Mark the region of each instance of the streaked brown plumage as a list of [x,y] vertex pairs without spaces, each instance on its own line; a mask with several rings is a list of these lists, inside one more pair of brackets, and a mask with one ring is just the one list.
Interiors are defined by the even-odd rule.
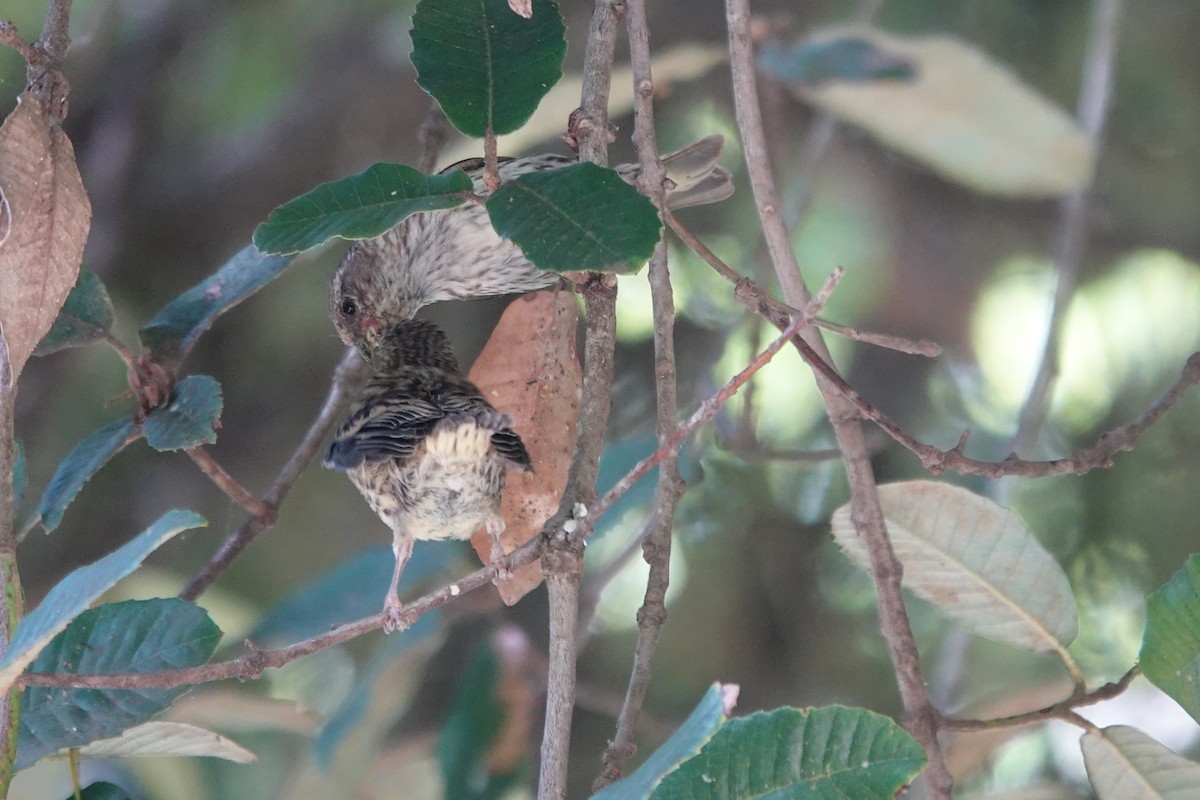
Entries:
[[[469,202],[451,210],[413,214],[382,236],[353,243],[334,272],[329,291],[330,311],[339,334],[346,344],[370,348],[380,332],[398,320],[411,318],[421,307],[437,301],[524,292],[553,285],[559,276],[536,269],[513,243],[496,235],[483,205]],[[720,136],[710,136],[661,159],[674,186],[666,198],[671,209],[719,201],[733,193],[730,173],[717,163],[724,143]],[[548,154],[501,161],[500,177],[507,181],[527,172],[550,169],[576,163],[571,157]],[[446,171],[462,168],[473,178],[476,193],[486,194],[480,158],[448,166]],[[616,170],[631,183],[640,171],[637,165],[623,165]]]
[[324,459],[325,466],[345,471],[371,507],[392,530],[396,564],[384,606],[386,630],[406,627],[397,592],[398,582],[416,539],[467,539],[482,525],[493,539],[492,562],[504,556],[498,540],[505,527],[499,508],[507,463],[529,470],[531,459],[508,417],[494,409],[463,375],[444,332],[431,322],[404,319],[383,330],[373,349],[365,352],[375,373],[349,418],[338,431]]

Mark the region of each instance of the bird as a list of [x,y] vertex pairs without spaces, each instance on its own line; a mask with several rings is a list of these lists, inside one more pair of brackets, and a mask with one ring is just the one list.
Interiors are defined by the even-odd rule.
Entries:
[[498,540],[506,525],[499,511],[507,464],[526,471],[532,469],[531,459],[520,436],[513,430],[510,416],[496,410],[463,374],[444,331],[431,321],[401,319],[383,330],[371,349],[361,351],[374,372],[348,418],[337,431],[322,462],[327,467],[345,472],[375,513],[392,529],[395,566],[383,607],[385,632],[405,628],[409,623],[397,593],[399,581],[415,540],[469,539],[482,525],[492,539],[491,558],[501,580],[507,572],[502,565],[504,553]]
[[[334,272],[329,289],[329,308],[339,336],[348,346],[370,345],[395,320],[412,318],[421,307],[439,301],[526,292],[555,285],[560,275],[540,270],[528,261],[516,245],[497,236],[483,204],[469,201],[452,209],[411,214],[384,234],[352,243]],[[733,194],[731,173],[718,163],[724,139],[714,134],[661,158],[668,177],[667,207],[674,209],[715,202]],[[572,156],[546,154],[501,160],[498,173],[504,182],[528,173],[576,164]],[[473,179],[475,193],[488,194],[483,181],[483,159],[468,159],[445,168],[443,174],[461,168]],[[616,170],[628,182],[636,181],[640,166],[626,163]]]

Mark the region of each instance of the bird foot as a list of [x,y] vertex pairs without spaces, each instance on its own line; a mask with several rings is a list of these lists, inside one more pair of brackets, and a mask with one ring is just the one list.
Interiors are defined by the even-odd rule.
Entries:
[[414,621],[412,613],[405,608],[397,596],[393,594],[386,598],[383,609],[383,629],[386,634],[398,631],[402,632],[411,626]]
[[495,567],[496,573],[494,583],[505,582],[513,579],[513,572],[506,564],[506,554],[499,540],[506,526],[502,517],[492,516],[485,521],[485,528],[491,539],[491,546],[489,558],[490,563]]

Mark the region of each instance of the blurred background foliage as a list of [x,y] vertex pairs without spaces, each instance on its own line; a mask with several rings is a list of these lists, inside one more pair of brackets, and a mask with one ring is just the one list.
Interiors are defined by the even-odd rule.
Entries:
[[[85,262],[109,287],[119,316],[114,332],[130,345],[154,311],[235,254],[274,206],[315,185],[383,160],[417,163],[417,128],[429,107],[408,63],[410,2],[79,0],[74,4],[69,130],[96,213]],[[979,195],[890,152],[857,129],[841,126],[816,169],[806,167],[804,144],[819,114],[768,78],[761,86],[777,173],[790,209],[810,195],[794,239],[811,286],[840,264],[848,272],[825,316],[864,329],[938,341],[946,352],[932,361],[832,339],[836,359],[852,385],[919,438],[949,448],[970,427],[970,455],[1002,459],[1041,346],[1053,287],[1049,255],[1059,217],[1057,202]],[[671,604],[648,704],[642,747],[652,747],[716,679],[742,685],[739,710],[839,702],[899,714],[895,683],[875,619],[873,589],[829,542],[828,516],[848,496],[841,467],[818,456],[833,443],[806,367],[785,351],[686,450],[690,489],[679,511]],[[1200,4],[1145,0],[1130,8],[1122,26],[1108,133],[1098,160],[1081,287],[1069,307],[1063,341],[1064,367],[1041,452],[1062,455],[1142,412],[1200,342],[1200,49]],[[360,797],[403,779],[411,797],[438,797],[435,733],[460,708],[458,676],[494,672],[477,654],[499,625],[535,657],[545,640],[545,595],[540,589],[511,610],[475,596],[446,613],[437,636],[395,658],[379,637],[304,662],[257,685],[209,688],[192,694],[190,713],[260,753],[253,767],[176,759],[136,769],[147,797],[307,796],[296,787],[364,782]],[[1161,584],[1200,543],[1200,398],[1193,392],[1111,469],[1079,477],[993,482],[944,476],[1013,506],[1067,569],[1081,603],[1082,633],[1073,650],[1095,683],[1121,674],[1137,654],[1144,594]],[[304,256],[281,279],[216,323],[184,367],[220,380],[226,405],[215,457],[255,494],[263,491],[317,410],[342,349],[326,316],[325,285],[341,245]],[[69,569],[100,557],[174,505],[201,511],[212,524],[166,545],[122,591],[135,596],[173,595],[243,518],[182,454],[159,454],[137,444],[92,480],[53,536],[31,535],[19,553],[30,604]],[[656,51],[672,59],[657,72],[659,140],[665,151],[713,131],[724,133],[739,193],[721,205],[682,212],[690,229],[737,269],[770,283],[734,132],[721,5],[665,0],[649,8]],[[344,477],[313,465],[283,507],[278,521],[204,598],[233,644],[288,594],[388,535]],[[1075,105],[1090,5],[1082,0],[889,0],[877,16],[879,27],[900,35],[949,34],[985,51],[1070,114]],[[34,497],[75,442],[116,414],[126,379],[119,359],[97,346],[32,361],[22,380],[17,419]],[[935,696],[953,714],[1010,714],[1061,697],[1063,677],[1055,663],[967,637],[915,600],[912,617]],[[774,335],[734,302],[727,284],[673,243],[681,406],[688,413]],[[579,667],[585,691],[576,714],[573,797],[590,785],[627,677],[644,566],[636,559],[605,591]],[[614,479],[653,445],[653,370],[648,289],[644,274],[620,279],[618,381],[604,474]],[[1079,773],[1050,728],[999,742],[979,735],[951,741],[951,762],[962,785],[999,788]],[[320,779],[311,734],[355,685],[371,688],[375,734],[348,740],[361,751]],[[1115,720],[1139,726],[1196,756],[1195,724],[1176,725],[1174,704],[1150,692],[1127,695]],[[784,37],[850,19],[853,3],[756,2],[763,30]],[[490,301],[432,307],[467,363],[477,354],[504,304]],[[591,543],[588,570],[604,568],[640,529],[650,494],[648,481]],[[579,94],[550,96],[520,146],[563,151],[556,137]],[[882,482],[922,476],[917,460],[877,435],[875,465]],[[591,4],[568,3],[567,83],[577,78]],[[28,797],[60,796],[67,767],[55,763],[23,776]],[[0,95],[6,113],[25,80],[17,54],[0,49]],[[28,39],[40,28],[43,2],[9,0],[5,9]],[[633,160],[628,104],[617,109],[613,162]],[[452,141],[442,163],[480,152],[478,143]],[[439,575],[461,574],[473,566],[464,549]]]

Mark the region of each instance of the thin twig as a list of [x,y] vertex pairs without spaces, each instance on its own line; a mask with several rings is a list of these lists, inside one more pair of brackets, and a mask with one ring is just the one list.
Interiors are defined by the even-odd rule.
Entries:
[[[1068,305],[1077,285],[1083,257],[1088,207],[1092,186],[1091,177],[1063,200],[1054,253],[1056,286],[1040,362],[1028,395],[1020,413],[1017,431],[1012,444],[1012,451],[1025,458],[1035,448],[1046,418],[1049,396],[1059,372],[1059,343]],[[1083,63],[1082,78],[1077,114],[1094,156],[1098,161],[1111,95],[1112,79],[1123,0],[1095,0],[1092,5],[1087,48]]]
[[[307,465],[336,426],[341,420],[343,409],[366,375],[366,364],[355,350],[348,348],[337,367],[328,393],[320,410],[294,452],[285,464],[262,499],[262,504],[271,509],[278,509]],[[186,600],[194,600],[218,578],[248,546],[258,534],[270,527],[275,518],[252,514],[226,541],[205,567],[194,576],[179,596]]]
[[[862,427],[857,421],[855,408],[818,373],[818,381],[839,446],[845,455],[851,492],[852,520],[867,544],[877,587],[877,605],[881,629],[886,639],[905,710],[905,724],[928,755],[927,780],[931,796],[937,800],[949,800],[953,784],[937,739],[938,712],[930,702],[921,671],[918,652],[905,609],[901,586],[902,567],[888,540]],[[787,228],[781,216],[758,104],[754,56],[750,34],[749,0],[726,0],[737,125],[742,139],[746,164],[760,220],[777,277],[787,302],[799,308],[809,303],[809,293],[800,274]],[[803,340],[826,363],[830,359],[819,334],[809,330]]]
[[[785,327],[798,310],[772,297],[754,280],[739,273],[723,261],[686,228],[680,220],[669,211],[664,211],[663,218],[665,223],[679,239],[720,275],[735,285],[734,297],[749,310],[765,319],[779,329]],[[941,354],[941,346],[927,340],[911,340],[884,334],[865,332],[818,318],[810,319],[813,325],[852,339],[908,354],[935,357]]]
[[20,36],[17,26],[9,20],[0,20],[0,45],[5,45],[17,51],[26,64],[31,64],[37,57],[31,46]]
[[185,451],[195,464],[232,500],[241,506],[261,523],[264,528],[273,525],[277,516],[277,509],[264,504],[243,487],[218,463],[214,460],[209,452],[202,447],[193,447]]
[[[652,674],[653,661],[667,613],[665,599],[670,580],[670,560],[675,509],[686,487],[678,471],[678,450],[671,447],[661,463],[650,525],[642,544],[643,556],[650,568],[643,603],[637,614],[638,634],[625,698],[613,736],[602,756],[602,771],[591,787],[594,793],[620,777],[626,760],[635,752],[633,739]],[[660,209],[665,209],[665,171],[659,160],[654,123],[654,91],[645,0],[627,0],[626,18],[634,93],[634,140],[640,163],[638,187]],[[675,311],[665,240],[660,240],[649,263],[649,281],[652,293],[653,329],[658,444],[661,448],[671,440],[677,428],[677,401],[674,333]]]
[[1071,722],[1067,715],[1074,716],[1073,709],[1098,703],[1118,696],[1123,693],[1140,673],[1140,669],[1134,666],[1117,681],[1106,684],[1082,695],[1074,694],[1065,700],[1037,710],[991,719],[965,719],[943,718],[941,726],[943,730],[968,731],[983,731],[1047,721],[1051,719],[1064,719]]
[[[574,451],[563,498],[554,516],[544,525],[542,566],[551,606],[546,711],[540,754],[537,800],[561,800],[565,797],[576,677],[575,635],[582,564],[583,536],[565,535],[567,522],[576,518],[576,510],[592,504],[610,408],[614,365],[616,278],[600,273],[583,280],[579,288],[584,297],[586,320],[583,391]],[[608,125],[607,106],[617,25],[624,6],[622,0],[595,0],[585,56],[580,118],[573,131],[580,158],[603,165],[607,164]]]
[[[250,654],[226,661],[192,667],[151,672],[102,675],[88,675],[61,673],[25,673],[16,682],[21,686],[144,689],[167,689],[235,678],[241,680],[258,679],[266,669],[280,668],[298,659],[335,645],[344,643],[383,627],[384,613],[379,613],[348,623],[336,626],[327,632],[295,644],[268,650],[258,650],[249,642]],[[498,571],[496,564],[489,564],[470,574],[404,605],[414,621],[432,609],[440,607],[492,583]],[[542,542],[534,538],[506,556],[503,566],[512,569],[532,562],[538,557]]]

